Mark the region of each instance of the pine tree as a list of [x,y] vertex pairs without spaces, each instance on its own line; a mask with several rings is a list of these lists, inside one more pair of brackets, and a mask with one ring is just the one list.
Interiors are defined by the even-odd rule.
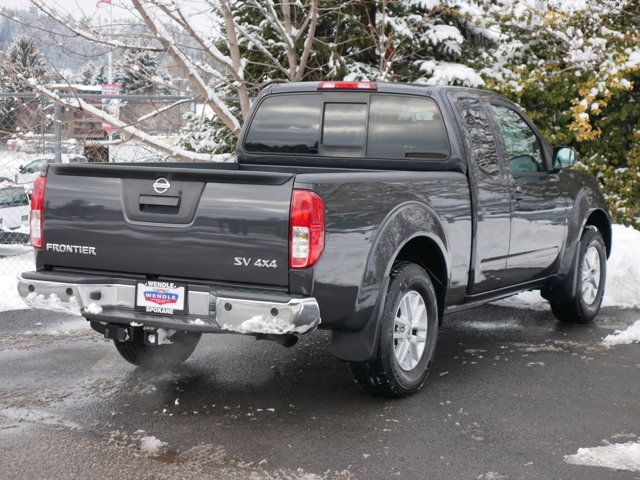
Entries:
[[[26,92],[30,89],[21,82],[7,80],[17,73],[29,79],[34,79],[38,82],[43,82],[46,78],[46,68],[41,54],[37,49],[34,41],[29,37],[21,35],[11,46],[9,50],[9,61],[6,67],[8,75],[2,74],[2,90],[6,92]],[[9,137],[15,132],[21,110],[27,109],[38,108],[37,106],[24,107],[21,101],[10,97],[0,100],[0,136]]]
[[[33,78],[37,80],[43,79],[46,75],[46,68],[44,63],[44,59],[36,47],[35,43],[30,37],[24,36],[20,36],[11,47],[9,53],[9,59],[12,69],[26,78]],[[22,89],[22,86],[16,86],[16,91]]]
[[157,75],[158,65],[158,60],[156,55],[147,51],[127,50],[123,56],[120,67],[121,79],[119,82],[123,93],[138,94],[153,94],[157,92],[156,83],[151,79]]
[[[434,1],[410,0],[345,2],[322,0],[318,3],[320,13],[311,55],[302,80],[383,80],[479,86],[484,84],[482,77],[467,65],[482,66],[486,63],[481,54],[484,45],[495,41],[495,33],[488,28],[489,24],[478,8],[470,9],[471,1],[456,0]],[[256,95],[267,82],[288,80],[287,75],[273,63],[272,57],[286,67],[288,62],[285,44],[281,34],[251,1],[237,0],[232,4],[234,18],[243,33],[239,38],[241,56],[246,62],[244,76],[251,95]],[[186,148],[197,148],[196,139],[229,138],[229,133],[222,123],[205,115],[190,117],[183,131]],[[292,25],[301,25],[305,19],[306,11],[300,2],[291,2]],[[234,142],[206,142],[213,153],[221,153]],[[232,90],[225,84],[217,88],[222,94],[233,95]],[[306,38],[300,38],[295,49],[301,54]],[[227,44],[221,41],[217,45],[221,51],[228,53]],[[239,112],[239,106],[231,104],[232,111]],[[202,133],[221,127],[221,132]],[[221,25],[224,39],[225,28]]]

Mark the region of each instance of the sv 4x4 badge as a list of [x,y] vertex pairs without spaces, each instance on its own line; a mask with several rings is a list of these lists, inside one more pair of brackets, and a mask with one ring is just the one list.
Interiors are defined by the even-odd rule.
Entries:
[[277,268],[277,261],[275,260],[261,259],[257,259],[253,260],[252,258],[244,257],[234,257],[234,266],[242,266],[247,267],[251,266],[263,268]]

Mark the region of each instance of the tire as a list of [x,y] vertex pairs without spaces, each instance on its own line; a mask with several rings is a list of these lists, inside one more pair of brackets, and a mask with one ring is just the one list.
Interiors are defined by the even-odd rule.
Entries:
[[144,342],[143,332],[142,328],[133,328],[133,338],[128,341],[122,342],[114,340],[115,347],[121,356],[130,363],[144,369],[162,371],[174,368],[188,359],[195,349],[201,337],[200,333],[177,332],[169,339],[174,343],[161,345],[146,345]]
[[[431,368],[436,347],[438,328],[438,310],[437,299],[431,279],[425,270],[416,264],[408,262],[401,262],[394,266],[385,300],[385,305],[380,322],[378,336],[377,355],[372,361],[349,363],[356,383],[365,390],[377,396],[392,398],[404,397],[419,391],[424,384]],[[407,319],[405,313],[414,312],[409,321],[410,329],[405,329]],[[420,301],[424,306],[425,318],[416,312],[422,311]],[[420,353],[420,343],[425,346]]]
[[[589,229],[584,232],[580,241],[578,260],[575,266],[577,282],[576,293],[573,298],[551,298],[550,303],[553,314],[561,323],[576,324],[586,324],[593,320],[597,315],[600,309],[603,297],[606,280],[606,249],[601,234],[596,230]],[[597,277],[597,285],[593,284]]]

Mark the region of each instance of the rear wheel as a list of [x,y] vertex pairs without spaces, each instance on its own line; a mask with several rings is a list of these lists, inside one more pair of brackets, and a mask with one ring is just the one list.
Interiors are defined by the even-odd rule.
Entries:
[[603,297],[606,278],[606,251],[604,242],[600,233],[596,230],[585,230],[580,242],[578,260],[574,268],[576,268],[577,286],[575,296],[571,298],[553,298],[549,300],[553,314],[560,322],[567,323],[584,324],[592,321],[599,312]]
[[170,369],[182,363],[188,359],[195,349],[202,335],[198,333],[182,332],[177,332],[169,339],[172,343],[160,345],[149,345],[144,343],[144,333],[142,328],[133,328],[133,338],[127,341],[122,341],[114,340],[115,347],[121,356],[128,362],[145,369],[162,371]]
[[438,312],[436,295],[430,278],[426,271],[418,265],[403,261],[393,268],[380,324],[379,341],[376,357],[371,361],[350,364],[356,383],[366,390],[378,396],[393,397],[402,397],[417,392],[423,386],[429,373],[435,352],[438,329]]

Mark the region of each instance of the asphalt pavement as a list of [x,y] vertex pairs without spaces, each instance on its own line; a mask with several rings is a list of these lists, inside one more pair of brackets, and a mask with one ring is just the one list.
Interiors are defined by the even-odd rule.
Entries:
[[329,334],[316,331],[290,350],[271,342],[233,335],[205,335],[193,356],[181,367],[163,374],[147,374],[121,360],[113,346],[87,327],[83,319],[44,311],[13,311],[0,313],[0,477],[10,479],[265,479],[292,480],[341,479],[580,479],[639,479],[640,473],[568,464],[563,457],[576,453],[578,448],[640,440],[640,344],[604,347],[601,338],[640,319],[640,310],[604,309],[592,326],[562,326],[546,311],[534,311],[495,306],[487,306],[447,317],[440,333],[434,369],[423,392],[403,400],[372,398],[354,385],[347,366],[329,355]]

